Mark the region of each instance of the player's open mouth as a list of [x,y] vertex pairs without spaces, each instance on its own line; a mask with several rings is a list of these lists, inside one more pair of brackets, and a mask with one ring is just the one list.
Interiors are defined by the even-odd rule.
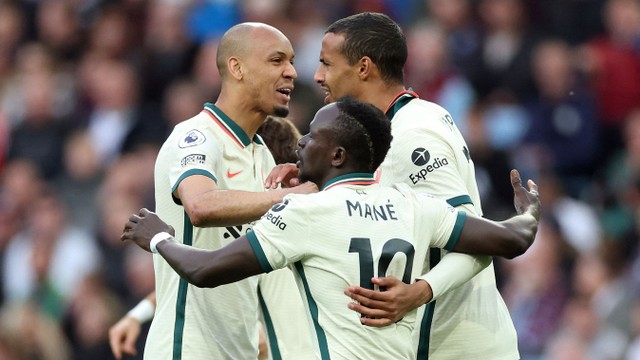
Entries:
[[331,93],[328,88],[324,87],[321,87],[324,93],[324,100],[326,104],[330,103],[331,101],[330,102],[331,97]]
[[290,88],[280,88],[276,91],[284,95],[288,98],[289,98],[292,91],[292,89]]

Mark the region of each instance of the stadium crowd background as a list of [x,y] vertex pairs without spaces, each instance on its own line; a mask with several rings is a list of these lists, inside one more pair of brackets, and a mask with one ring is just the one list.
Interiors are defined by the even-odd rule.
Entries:
[[322,104],[322,94],[313,79],[324,29],[334,20],[361,11],[382,11],[401,24],[408,38],[409,58],[405,71],[406,81],[419,95],[448,109],[467,139],[475,164],[486,217],[501,220],[513,211],[508,169],[515,167],[539,184],[545,214],[535,243],[526,254],[512,261],[496,261],[499,286],[517,328],[522,359],[640,359],[640,258],[637,247],[640,226],[640,0],[352,0],[2,0],[0,10],[0,359],[111,359],[107,329],[154,287],[151,256],[131,244],[122,244],[118,238],[129,215],[144,206],[153,208],[152,171],[156,153],[172,125],[199,112],[204,101],[215,101],[220,83],[215,64],[216,41],[227,28],[240,21],[262,21],[278,27],[290,38],[295,49],[297,77],[290,117],[304,134],[311,117]]

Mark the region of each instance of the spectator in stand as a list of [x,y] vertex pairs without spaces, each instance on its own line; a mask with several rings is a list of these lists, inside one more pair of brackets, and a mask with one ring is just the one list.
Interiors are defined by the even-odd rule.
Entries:
[[529,28],[524,0],[480,0],[478,7],[479,15],[481,20],[482,32],[480,45],[468,63],[468,69],[465,73],[469,78],[477,92],[479,99],[483,100],[498,97],[502,98],[506,97],[517,101],[529,98],[534,92],[534,86],[531,77],[530,61],[532,48],[536,42],[536,38]]
[[3,281],[7,300],[11,302],[24,302],[30,299],[53,318],[60,319],[67,303],[74,295],[84,278],[98,269],[101,261],[101,256],[95,240],[87,233],[68,224],[64,206],[53,192],[45,190],[30,206],[27,226],[12,239],[4,255]]
[[516,152],[531,152],[530,157],[539,158],[539,163],[559,176],[566,190],[574,197],[580,197],[585,190],[595,171],[601,156],[600,137],[600,123],[597,117],[592,92],[581,82],[573,62],[573,52],[566,43],[558,40],[549,40],[539,43],[534,50],[532,66],[538,93],[535,97],[529,98],[525,104],[528,120],[528,129],[522,145]]
[[54,111],[55,83],[51,73],[36,73],[23,79],[22,84],[24,107],[24,117],[18,120],[18,124],[12,129],[8,154],[8,159],[26,159],[33,162],[45,178],[49,180],[60,174],[63,169],[63,157],[64,145],[68,131],[68,122],[57,117]]
[[141,90],[141,96],[140,100],[144,106],[162,106],[163,94],[171,82],[175,79],[186,75],[190,72],[197,49],[194,43],[188,39],[187,29],[183,26],[186,9],[186,3],[162,1],[153,1],[148,6],[148,15],[144,30],[144,40],[140,58],[136,65],[140,74]]
[[41,2],[37,9],[36,17],[37,35],[38,40],[49,48],[56,58],[65,63],[65,65],[70,67],[74,65],[80,54],[83,37],[79,21],[72,3],[65,0],[53,0],[49,1]]
[[604,129],[605,154],[610,154],[622,147],[621,136],[621,130],[625,119],[633,109],[640,104],[640,3],[635,0],[607,0],[603,15],[603,19],[607,31],[606,35],[593,39],[581,48],[581,52],[578,57],[582,70],[588,75],[592,88],[595,93],[598,107],[598,113]]
[[0,345],[0,355],[5,356],[12,360],[36,359],[47,360],[56,360],[71,359],[71,350],[70,345],[56,321],[42,313],[38,308],[29,303],[17,303],[5,307],[0,310],[0,344],[4,342],[9,350],[5,353],[2,345]]
[[551,221],[543,219],[540,224],[535,242],[526,254],[511,261],[501,261],[501,265],[507,275],[505,283],[501,290],[511,314],[518,334],[518,347],[523,360],[530,360],[539,359],[545,348],[546,344],[555,336],[555,332],[559,326],[564,307],[569,295],[569,283],[568,276],[565,272],[565,259],[569,248],[556,225]]
[[469,82],[452,66],[447,48],[446,35],[440,26],[434,24],[420,23],[410,28],[407,32],[407,40],[408,56],[405,71],[408,85],[425,99],[438,104],[448,110],[450,114],[464,136],[467,132],[467,119],[471,108],[475,101],[475,93]]
[[638,220],[638,214],[640,207],[640,108],[636,108],[628,115],[623,126],[623,138],[624,148],[614,154],[603,168],[603,186],[601,190],[603,198],[599,199],[602,208],[601,219],[606,235],[624,242],[627,252],[635,254],[638,249],[638,237],[640,233],[640,228]]
[[17,4],[12,2],[2,2],[0,5],[0,87],[2,86],[4,77],[10,73],[12,65],[14,65],[14,56],[25,36],[25,14]]
[[475,60],[472,55],[479,51],[481,38],[478,25],[474,16],[474,9],[471,0],[425,0],[429,16],[435,22],[445,31],[447,39],[447,52],[452,65],[455,69],[468,77],[467,71]]

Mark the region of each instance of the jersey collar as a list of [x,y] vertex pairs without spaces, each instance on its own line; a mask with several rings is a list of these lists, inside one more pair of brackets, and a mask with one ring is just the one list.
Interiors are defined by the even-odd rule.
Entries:
[[[215,123],[219,125],[225,133],[231,137],[242,149],[252,143],[245,131],[235,122],[216,106],[212,103],[205,103],[203,111],[209,115],[213,119]],[[253,139],[256,143],[265,145],[260,137],[256,134]]]
[[392,120],[396,113],[404,106],[410,101],[415,98],[420,98],[411,88],[403,91],[398,94],[387,108],[385,114],[389,120]]
[[328,190],[334,187],[346,185],[370,185],[375,184],[374,174],[370,173],[351,173],[347,174],[341,175],[330,180],[323,187],[322,191]]

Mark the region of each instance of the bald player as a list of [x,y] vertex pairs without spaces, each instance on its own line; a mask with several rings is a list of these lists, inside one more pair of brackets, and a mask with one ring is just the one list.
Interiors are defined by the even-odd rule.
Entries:
[[[215,103],[207,103],[199,114],[177,125],[160,150],[154,167],[156,212],[177,230],[176,240],[193,248],[218,249],[249,231],[251,224],[289,193],[306,193],[318,191],[314,184],[307,183],[295,188],[264,191],[263,181],[275,165],[272,155],[256,132],[268,115],[286,117],[294,79],[298,76],[293,66],[294,52],[288,39],[277,29],[261,23],[243,23],[230,28],[220,40],[216,62],[222,79],[221,93]],[[160,256],[154,256],[157,305],[145,346],[144,357],[150,359],[252,359],[258,358],[259,307],[263,308],[273,358],[298,359],[309,353],[305,323],[296,327],[296,319],[304,321],[303,308],[290,270],[286,269],[265,277],[254,277],[214,289],[202,289],[189,284],[178,276]],[[130,316],[124,325],[113,329],[109,337],[116,357],[136,350],[122,347],[136,337],[141,324]],[[282,341],[274,336],[290,336],[290,341]]]

